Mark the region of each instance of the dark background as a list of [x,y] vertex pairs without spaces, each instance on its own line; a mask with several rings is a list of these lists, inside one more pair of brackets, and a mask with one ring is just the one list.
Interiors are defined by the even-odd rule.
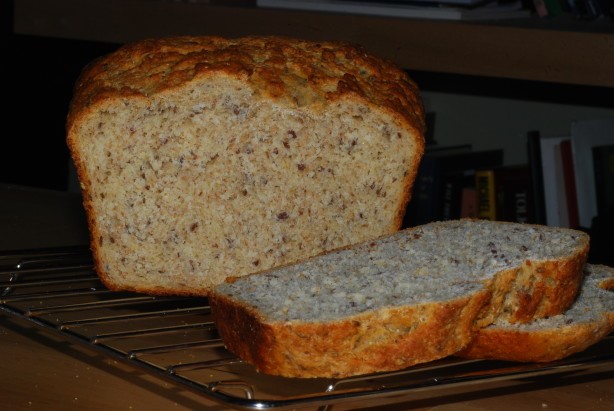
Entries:
[[[94,59],[117,49],[121,44],[106,43],[14,34],[13,29],[13,1],[1,0],[0,5],[0,15],[2,19],[1,47],[3,57],[0,61],[0,70],[8,95],[5,101],[9,111],[4,114],[4,144],[0,153],[0,183],[4,183],[60,190],[67,190],[71,181],[69,153],[65,143],[65,122],[73,87],[83,67]],[[411,75],[420,85],[422,90],[538,101],[609,107],[613,107],[612,89],[597,87],[566,85],[549,83],[424,72],[412,70]]]
[[73,86],[82,68],[91,60],[117,48],[118,44],[108,44],[13,34],[13,1],[2,0],[0,14],[2,18],[2,58],[0,64],[1,76],[4,80],[8,98],[4,99],[9,111],[4,114],[5,123],[2,149],[0,153],[0,182],[5,183],[52,189],[64,190],[68,189],[69,173],[69,156],[65,141],[65,122]]

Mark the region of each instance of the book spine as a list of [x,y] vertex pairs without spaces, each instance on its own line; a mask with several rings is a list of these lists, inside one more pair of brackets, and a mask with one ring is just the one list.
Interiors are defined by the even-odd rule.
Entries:
[[438,162],[432,157],[425,155],[422,159],[417,174],[414,186],[412,197],[406,211],[403,222],[403,228],[424,224],[432,221],[436,218],[438,195],[439,177]]
[[442,209],[437,219],[445,220],[458,219],[461,215],[461,201],[464,179],[464,173],[460,170],[455,172],[447,173],[442,180],[443,187],[442,194]]
[[461,191],[464,185],[465,175],[469,174],[473,175],[475,168],[485,169],[500,166],[503,161],[503,149],[498,149],[479,151],[472,151],[465,148],[457,150],[453,148],[441,151],[435,150],[425,153],[421,161],[416,179],[413,197],[409,203],[403,224],[404,227],[410,227],[438,220],[460,218]]
[[605,145],[603,146],[597,146],[592,148],[594,164],[595,181],[595,185],[597,201],[597,214],[599,217],[614,220],[614,145]]
[[508,220],[513,222],[526,223],[532,223],[529,209],[530,199],[528,190],[521,188],[512,193],[511,200],[513,205],[513,209],[512,214]]
[[576,228],[580,226],[575,177],[571,140],[565,140],[560,143],[560,147],[564,185],[567,213],[570,228]]
[[454,207],[454,191],[455,189],[453,180],[449,178],[446,178],[443,183],[442,207],[441,216],[441,220],[449,220],[453,218],[452,216]]
[[568,207],[567,203],[566,184],[563,163],[563,156],[561,152],[561,144],[564,140],[553,146],[554,156],[554,172],[553,170],[554,178],[551,183],[555,186],[555,193],[556,197],[554,199],[558,223],[553,225],[557,225],[561,227],[570,227]]
[[497,220],[496,209],[495,180],[494,170],[489,169],[487,170],[478,170],[475,172],[477,196],[478,200],[478,218],[492,220]]
[[471,186],[467,186],[463,187],[461,194],[461,207],[460,218],[478,218],[477,193],[475,185]]
[[566,201],[564,190],[564,183],[562,173],[562,164],[560,150],[560,142],[569,138],[565,136],[559,137],[540,138],[540,145],[541,161],[542,171],[543,191],[546,220],[547,225],[564,227],[568,226],[567,207],[563,207]]
[[541,138],[539,131],[530,131],[527,135],[527,145],[530,179],[531,195],[533,207],[533,218],[536,224],[547,224],[546,214],[544,193],[541,146],[540,140]]
[[600,119],[595,119],[572,122],[571,131],[571,142],[573,150],[574,169],[578,202],[578,206],[580,226],[586,228],[590,228],[593,224],[593,218],[598,214],[597,205],[597,199],[595,183],[593,149],[594,147],[611,145],[614,144],[614,118],[602,118]]
[[495,170],[495,187],[497,207],[497,220],[524,223],[535,223],[533,212],[529,170],[528,166],[515,165],[500,167]]

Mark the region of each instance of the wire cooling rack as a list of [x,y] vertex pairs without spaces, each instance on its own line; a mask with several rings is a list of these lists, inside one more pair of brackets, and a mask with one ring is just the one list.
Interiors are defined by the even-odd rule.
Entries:
[[610,336],[585,352],[554,363],[542,364],[522,364],[492,361],[450,358],[412,367],[407,370],[342,379],[294,379],[263,375],[226,350],[217,333],[206,298],[162,297],[110,291],[101,284],[93,269],[90,252],[85,248],[67,248],[7,252],[0,254],[0,309],[9,315],[16,316],[115,358],[131,364],[147,372],[195,391],[210,399],[236,409],[290,409],[298,407],[313,406],[325,411],[340,403],[365,399],[397,398],[436,389],[461,386],[478,386],[488,382],[542,377],[547,375],[586,371],[598,365],[614,362],[614,336]]

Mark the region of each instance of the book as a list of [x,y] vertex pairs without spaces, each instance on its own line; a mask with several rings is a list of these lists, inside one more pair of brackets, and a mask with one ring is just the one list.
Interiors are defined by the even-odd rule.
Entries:
[[438,215],[438,220],[448,220],[461,218],[462,214],[463,192],[468,195],[467,191],[473,188],[476,196],[476,214],[478,214],[477,192],[475,175],[478,169],[500,167],[503,163],[503,150],[499,149],[489,150],[474,151],[458,158],[457,163],[460,168],[450,167],[443,173],[443,189],[444,193]]
[[[477,217],[477,208],[472,212],[469,208],[473,199],[473,206],[477,207],[477,199],[471,198],[472,192],[474,197],[477,195],[475,189],[475,171],[471,165],[469,168],[461,170],[454,170],[447,173],[443,176],[443,195],[441,207],[441,211],[439,214],[439,220],[454,220],[463,217]],[[463,211],[463,206],[466,207]]]
[[414,184],[413,194],[405,216],[403,225],[406,227],[413,226],[460,215],[462,188],[468,180],[473,181],[473,174],[476,169],[494,167],[503,164],[503,149],[482,150],[476,151],[471,149],[470,144],[452,147],[438,147],[426,150],[421,161]]
[[597,215],[612,220],[614,219],[614,145],[605,145],[601,146],[596,146],[592,148],[594,164],[595,183],[597,200]]
[[458,217],[454,216],[454,204],[457,200],[455,193],[455,189],[458,185],[457,179],[461,178],[458,173],[454,173],[444,177],[442,192],[441,209],[442,207],[441,213],[439,213],[440,217],[437,219],[444,220],[449,220]]
[[573,228],[579,228],[579,218],[577,201],[577,195],[575,183],[575,176],[571,143],[571,139],[566,139],[560,142],[560,148],[562,171],[563,182],[565,197],[564,196],[568,221],[568,227]]
[[493,170],[494,178],[495,204],[496,213],[495,216],[496,220],[523,223],[536,223],[533,211],[533,202],[531,188],[531,178],[529,166],[524,164],[499,167]]
[[425,117],[426,129],[424,137],[425,141],[425,146],[429,147],[433,147],[437,144],[435,138],[436,113],[431,111],[425,113]]
[[564,139],[553,147],[554,157],[554,178],[551,183],[554,187],[556,192],[556,197],[555,202],[558,215],[558,221],[557,225],[561,227],[570,227],[569,214],[568,212],[567,197],[565,175],[563,169],[563,157],[560,145],[568,139]]
[[577,121],[572,122],[571,129],[571,142],[573,157],[576,191],[577,190],[579,222],[580,226],[587,228],[591,227],[593,218],[597,215],[597,198],[594,167],[593,152],[593,147],[605,146],[614,144],[614,118],[605,118],[601,119],[597,119]]
[[471,3],[464,5],[459,1],[450,1],[453,5],[440,1],[404,2],[349,1],[337,0],[256,0],[257,7],[292,9],[297,10],[310,10],[330,12],[358,14],[388,17],[437,19],[446,20],[487,20],[521,18],[531,17],[531,11],[523,7],[521,0],[501,1],[488,1]]
[[480,170],[477,170],[475,174],[478,211],[478,218],[482,219],[493,220],[497,220],[496,209],[495,180],[494,171],[490,169],[484,169]]
[[531,194],[533,210],[533,217],[536,224],[546,224],[543,176],[542,172],[541,151],[540,145],[541,133],[536,130],[532,130],[527,133],[527,150],[528,164],[530,175]]
[[461,209],[460,218],[478,218],[478,211],[477,192],[475,185],[464,187],[461,194]]
[[592,148],[594,158],[595,182],[597,197],[597,216],[593,218],[593,223],[589,231],[591,238],[591,247],[589,251],[589,261],[593,263],[609,265],[614,267],[614,237],[611,235],[614,230],[614,145],[605,145],[603,146],[596,146]]
[[407,208],[404,218],[403,226],[408,227],[426,223],[437,219],[436,205],[440,202],[438,188],[441,183],[441,158],[471,151],[471,145],[445,146],[435,146],[427,146],[424,154],[421,160],[414,183],[412,196]]
[[539,145],[541,165],[543,188],[544,207],[546,220],[545,223],[550,226],[556,226],[565,227],[569,225],[566,210],[566,200],[564,188],[564,181],[562,175],[562,161],[560,151],[560,143],[570,137],[568,136],[542,136],[539,140]]
[[478,170],[475,174],[478,210],[478,218],[491,220],[527,223],[535,223],[532,205],[531,182],[530,171],[528,165],[505,165],[488,169]]

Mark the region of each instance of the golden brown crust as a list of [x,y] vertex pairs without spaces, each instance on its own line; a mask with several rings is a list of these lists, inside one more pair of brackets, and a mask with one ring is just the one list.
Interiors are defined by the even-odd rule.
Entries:
[[244,360],[252,364],[261,372],[289,377],[311,378],[316,377],[342,378],[346,376],[401,369],[416,364],[441,358],[453,354],[469,343],[475,332],[474,318],[491,297],[486,289],[452,301],[386,309],[353,316],[339,321],[323,322],[265,322],[249,307],[239,305],[222,295],[214,294],[210,299],[218,331],[229,350]]
[[399,119],[422,135],[425,129],[424,111],[416,84],[401,70],[392,63],[369,54],[360,46],[337,42],[315,42],[277,37],[246,37],[235,39],[227,39],[219,37],[186,37],[151,39],[125,45],[114,53],[99,59],[88,66],[77,81],[67,123],[68,131],[73,125],[77,116],[82,116],[90,107],[110,99],[149,96],[188,82],[197,77],[221,72],[244,80],[271,97],[291,100],[297,105],[329,103],[342,98],[357,98],[370,104],[382,107],[397,115]]
[[[119,289],[107,272],[100,251],[104,235],[95,224],[95,201],[87,195],[95,177],[87,173],[81,157],[82,146],[91,143],[87,140],[94,137],[81,135],[80,127],[99,112],[111,107],[114,111],[124,100],[147,99],[170,92],[195,80],[221,75],[239,79],[256,92],[260,98],[283,100],[285,107],[299,107],[308,105],[313,112],[323,111],[337,102],[348,100],[372,107],[390,114],[393,122],[412,132],[412,162],[402,180],[404,187],[400,195],[390,199],[391,204],[395,204],[395,215],[387,229],[389,234],[400,229],[424,147],[424,112],[416,84],[400,69],[390,62],[368,54],[359,46],[336,42],[314,42],[278,37],[253,37],[232,39],[213,37],[178,37],[146,40],[125,45],[112,54],[100,58],[86,67],[76,83],[67,121],[67,140],[84,193],[84,206],[87,211],[91,237],[91,245],[98,274],[109,289]],[[120,289],[155,294],[201,295],[209,293],[208,287],[160,289],[153,284],[142,283],[136,287],[122,285]]]
[[[614,269],[610,267],[587,264],[583,271],[588,273],[578,297],[563,314],[557,313],[524,325],[512,324],[504,320],[480,329],[471,344],[455,355],[466,358],[490,359],[525,362],[545,362],[554,361],[582,351],[601,340],[614,330],[614,303],[612,291],[614,284]],[[599,288],[608,291],[603,292]]]
[[[400,369],[457,353],[471,343],[471,349],[461,355],[468,358],[522,359],[526,361],[551,361],[584,349],[605,336],[613,327],[592,327],[590,334],[594,337],[585,341],[564,339],[547,347],[544,343],[556,337],[556,331],[537,335],[509,332],[487,332],[485,327],[497,319],[505,318],[513,322],[523,323],[561,313],[573,302],[582,281],[582,269],[588,250],[588,245],[561,261],[527,262],[520,268],[501,271],[479,295],[457,301],[437,303],[421,307],[407,307],[387,311],[382,319],[382,313],[368,314],[340,321],[325,323],[267,323],[248,307],[240,305],[223,295],[214,293],[209,297],[218,330],[229,350],[264,373],[292,377],[339,377]],[[408,334],[401,336],[385,332],[391,329],[405,329]],[[414,329],[416,317],[428,319]],[[298,347],[309,347],[309,352],[302,355]],[[506,352],[496,351],[498,346],[511,348]],[[524,349],[542,343],[530,353]]]
[[[476,335],[482,335],[482,328],[501,320],[517,323],[523,323],[561,313],[573,302],[583,278],[582,271],[589,249],[588,236],[578,233],[577,243],[558,259],[543,259],[537,256],[521,261],[518,267],[511,266],[495,273],[491,279],[485,280],[478,301],[469,296],[455,300],[376,310],[333,321],[304,321],[272,322],[260,316],[259,311],[246,305],[242,297],[232,298],[223,292],[211,294],[210,301],[215,322],[228,349],[266,373],[294,377],[328,377],[337,378],[352,375],[399,369],[454,354],[471,344]],[[496,343],[488,340],[490,334],[484,334],[486,348]],[[521,225],[528,230],[539,230],[539,226]],[[564,352],[562,347],[554,347],[553,351]],[[404,330],[397,335],[390,330]],[[499,223],[502,227],[510,223]]]
[[457,354],[459,357],[479,359],[491,359],[524,362],[547,362],[554,361],[584,350],[607,336],[612,331],[612,324],[604,321],[587,324],[575,324],[571,326],[527,332],[513,329],[495,328],[486,328],[480,331],[470,346]]
[[572,304],[581,286],[583,277],[582,269],[587,259],[589,248],[588,237],[585,243],[566,258],[562,258],[558,260],[532,261],[527,260],[519,267],[500,273],[492,281],[489,287],[493,292],[493,300],[490,305],[490,309],[480,321],[480,325],[484,326],[492,323],[495,318],[504,318],[512,323],[525,323],[537,318],[543,318],[562,313]]

